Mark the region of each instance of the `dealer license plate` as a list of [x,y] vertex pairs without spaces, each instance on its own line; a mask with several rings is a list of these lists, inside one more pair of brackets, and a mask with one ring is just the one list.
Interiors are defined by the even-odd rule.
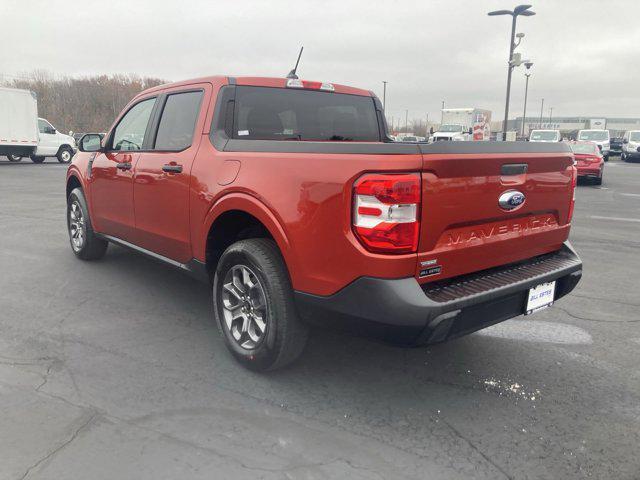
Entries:
[[530,314],[548,307],[553,304],[555,291],[555,281],[551,282],[538,285],[530,289],[529,292],[525,312],[526,316]]

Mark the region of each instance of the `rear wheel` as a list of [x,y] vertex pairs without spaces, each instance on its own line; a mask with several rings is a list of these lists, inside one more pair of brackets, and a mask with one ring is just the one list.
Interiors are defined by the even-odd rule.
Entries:
[[9,161],[14,162],[20,162],[22,159],[22,155],[12,154],[7,155]]
[[594,180],[594,184],[597,185],[602,185],[603,179],[603,171],[601,170],[599,177],[595,178]]
[[221,257],[216,269],[213,285],[213,297],[215,317],[227,347],[233,355],[243,366],[256,371],[274,370],[293,362],[300,354],[305,346],[309,329],[299,320],[293,298],[293,292],[285,265],[277,246],[272,240],[259,238],[239,241],[228,247]]
[[70,194],[67,201],[67,223],[70,242],[73,251],[76,256],[84,260],[95,260],[103,257],[106,252],[108,246],[108,242],[96,236],[93,230],[85,198],[82,189],[76,187]]
[[40,164],[44,162],[45,158],[46,157],[40,156],[32,156],[30,157],[33,163]]
[[56,157],[60,163],[69,163],[71,160],[73,156],[73,151],[68,147],[64,147],[62,148],[61,148]]

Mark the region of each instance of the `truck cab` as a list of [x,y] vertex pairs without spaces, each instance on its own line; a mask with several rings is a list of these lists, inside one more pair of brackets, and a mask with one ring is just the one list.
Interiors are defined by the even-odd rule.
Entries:
[[434,134],[432,138],[433,142],[442,141],[469,141],[472,134],[471,129],[465,129],[464,125],[452,124],[442,124]]
[[528,141],[533,142],[558,142],[562,141],[562,136],[559,130],[532,130],[529,137]]
[[608,161],[610,153],[610,135],[608,130],[598,129],[583,129],[578,132],[576,140],[581,141],[593,142],[597,144],[599,148],[603,155],[604,161]]

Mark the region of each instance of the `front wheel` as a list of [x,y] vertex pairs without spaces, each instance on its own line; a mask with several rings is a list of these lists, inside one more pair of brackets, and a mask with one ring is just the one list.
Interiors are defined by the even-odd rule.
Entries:
[[20,155],[14,154],[10,154],[6,157],[8,157],[9,161],[14,162],[19,162],[22,160],[22,156]]
[[70,162],[73,156],[73,152],[71,148],[65,147],[60,149],[60,150],[56,156],[59,162],[61,163],[65,163],[65,164]]
[[245,367],[257,371],[275,370],[292,362],[302,353],[308,335],[308,328],[299,320],[294,302],[292,288],[284,261],[275,243],[269,239],[256,238],[238,241],[226,249],[217,265],[213,285],[213,298],[215,317],[227,347],[236,359]]
[[83,260],[96,260],[102,258],[106,252],[108,246],[108,242],[96,236],[92,226],[86,201],[82,189],[76,187],[70,194],[67,201],[67,223],[70,242],[73,251],[76,256]]

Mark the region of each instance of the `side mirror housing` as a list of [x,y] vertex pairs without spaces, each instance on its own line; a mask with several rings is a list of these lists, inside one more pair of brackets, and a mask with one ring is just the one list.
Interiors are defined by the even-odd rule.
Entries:
[[103,140],[99,134],[85,134],[80,140],[78,147],[80,151],[85,152],[98,152],[102,150],[101,140]]
[[471,135],[473,134],[473,129],[470,127],[468,130],[468,134]]
[[626,138],[624,138],[623,141],[624,144],[628,144],[629,140]]

